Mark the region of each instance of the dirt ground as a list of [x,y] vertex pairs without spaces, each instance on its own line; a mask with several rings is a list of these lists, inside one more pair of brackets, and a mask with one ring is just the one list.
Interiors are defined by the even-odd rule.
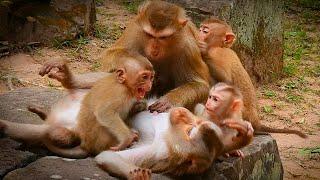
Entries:
[[[293,135],[271,134],[277,141],[285,172],[284,179],[320,179],[320,77],[320,12],[312,10],[306,10],[302,8],[294,6],[286,10],[284,23],[285,31],[285,59],[284,78],[276,82],[260,86],[257,90],[257,95],[259,99],[260,112],[263,118],[264,124],[274,127],[285,127],[297,129],[304,131],[309,135],[309,139],[303,139]],[[38,70],[45,61],[53,59],[67,59],[73,72],[80,73],[99,70],[100,66],[98,60],[102,50],[108,47],[118,38],[125,27],[125,23],[134,15],[130,6],[124,6],[107,0],[105,3],[99,1],[100,6],[97,6],[97,20],[95,36],[82,38],[72,41],[56,42],[51,46],[35,48],[28,52],[14,54],[0,59],[0,94],[21,87],[42,87],[61,88],[57,82],[46,77],[39,77]]]

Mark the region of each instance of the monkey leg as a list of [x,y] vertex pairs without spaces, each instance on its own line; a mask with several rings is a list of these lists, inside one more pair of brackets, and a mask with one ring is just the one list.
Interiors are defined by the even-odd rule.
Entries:
[[129,179],[150,179],[151,174],[151,170],[138,167],[131,162],[125,159],[115,152],[113,151],[105,151],[97,155],[95,159],[98,164],[101,168],[105,170],[109,173],[116,176],[123,177]]
[[89,156],[89,153],[84,150],[79,146],[74,147],[70,148],[61,148],[54,145],[49,141],[45,141],[47,142],[44,142],[45,146],[52,152],[58,155],[66,158],[79,159],[85,158]]
[[49,125],[43,124],[39,125],[33,124],[27,124],[17,123],[1,120],[0,121],[0,132],[2,128],[2,130],[4,135],[16,140],[21,141],[35,143],[40,143],[43,139],[47,132],[49,128]]
[[48,113],[44,110],[36,105],[29,105],[27,108],[29,111],[34,113],[38,115],[42,120],[46,120],[47,119],[47,115]]
[[79,136],[74,132],[66,128],[57,126],[53,126],[52,128],[51,126],[47,133],[47,137],[46,135],[47,140],[45,140],[50,142],[55,146],[63,148],[68,148],[80,145],[81,141]]

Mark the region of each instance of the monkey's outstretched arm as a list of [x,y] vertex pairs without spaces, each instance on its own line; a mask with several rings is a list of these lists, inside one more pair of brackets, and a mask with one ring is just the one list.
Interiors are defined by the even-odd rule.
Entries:
[[174,106],[180,106],[189,108],[193,108],[196,102],[197,103],[202,102],[207,98],[209,90],[209,84],[202,80],[198,80],[198,81],[189,82],[182,85],[173,90],[169,91],[164,97],[168,99],[172,104]]
[[[62,86],[67,89],[87,89],[92,87],[96,81],[104,77],[110,73],[100,72],[89,73],[78,75],[74,75],[70,70],[66,62],[64,61],[47,61],[42,67],[39,72],[40,75],[43,76],[47,74],[50,78],[56,79],[57,81],[61,82]],[[57,68],[57,71],[53,70]]]
[[91,73],[87,73],[83,74],[73,75],[72,84],[73,89],[87,89],[92,88],[96,81],[97,81],[102,78],[106,76],[111,73],[101,72],[95,72]]

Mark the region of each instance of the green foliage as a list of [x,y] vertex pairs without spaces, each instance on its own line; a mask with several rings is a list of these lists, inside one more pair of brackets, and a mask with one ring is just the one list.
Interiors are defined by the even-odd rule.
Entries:
[[268,114],[274,113],[273,112],[273,108],[271,106],[265,105],[267,106],[263,106],[263,112],[267,113]]
[[315,146],[317,147],[304,148],[300,149],[299,154],[304,155],[319,154],[320,154],[320,146]]
[[90,66],[91,71],[96,71],[101,67],[101,63],[96,61],[91,65],[91,68]]
[[118,39],[121,35],[123,30],[121,29],[119,25],[115,24],[113,24],[113,26],[100,25],[96,25],[95,30],[94,36],[100,39],[110,39],[114,40]]
[[269,98],[276,97],[276,93],[275,92],[270,90],[265,90],[267,91],[264,91],[263,95]]
[[133,13],[137,13],[139,5],[141,4],[142,1],[143,3],[143,0],[137,0],[133,1],[127,0],[122,0],[122,4],[126,7],[127,10]]
[[299,5],[306,8],[319,9],[320,9],[320,1],[318,0],[298,0]]
[[284,87],[286,88],[284,89],[290,90],[295,89],[299,86],[298,85],[296,82],[290,81],[291,82],[287,82]]
[[303,101],[303,97],[302,96],[291,93],[288,93],[286,97],[286,100],[289,102],[293,103],[297,103],[301,102],[302,99]]

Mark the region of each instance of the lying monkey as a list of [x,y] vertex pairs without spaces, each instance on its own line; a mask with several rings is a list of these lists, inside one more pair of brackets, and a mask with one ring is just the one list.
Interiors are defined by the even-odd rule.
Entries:
[[[208,169],[212,163],[214,159],[220,155],[226,147],[224,147],[224,135],[220,128],[212,122],[199,118],[186,109],[181,107],[171,108],[170,113],[162,113],[154,115],[147,111],[141,112],[135,116],[132,121],[132,127],[139,131],[141,137],[138,143],[134,145],[129,149],[117,152],[111,151],[105,151],[96,156],[96,160],[99,165],[110,174],[131,179],[150,179],[150,172],[161,173],[168,173],[176,175],[201,173]],[[249,132],[244,125],[236,122],[230,123],[226,125],[240,132],[237,137],[233,136],[235,139],[234,144],[247,144],[242,141],[251,140],[251,136],[247,136]],[[232,145],[226,148],[230,150],[238,147]]]
[[[134,114],[134,111],[139,111],[141,106],[139,102],[151,88],[154,72],[151,63],[145,58],[141,56],[132,56],[128,54],[119,58],[119,61],[123,61],[122,65],[114,72],[97,81],[91,90],[74,90],[61,100],[53,107],[44,124],[40,125],[26,124],[21,124],[0,120],[0,126],[4,134],[14,139],[31,142],[36,142],[44,144],[47,148],[55,153],[66,157],[75,158],[80,158],[85,157],[91,154],[95,155],[106,149],[120,150],[129,146],[138,139],[138,135],[136,131],[132,131],[125,123],[130,114]],[[55,77],[67,73],[59,71],[55,73],[51,71],[54,66],[46,67],[50,70],[40,71],[45,73],[49,73]],[[67,66],[56,63],[58,67],[67,69]],[[63,77],[66,83],[62,85],[68,84],[67,81],[71,77]],[[140,58],[138,62],[135,58]]]

